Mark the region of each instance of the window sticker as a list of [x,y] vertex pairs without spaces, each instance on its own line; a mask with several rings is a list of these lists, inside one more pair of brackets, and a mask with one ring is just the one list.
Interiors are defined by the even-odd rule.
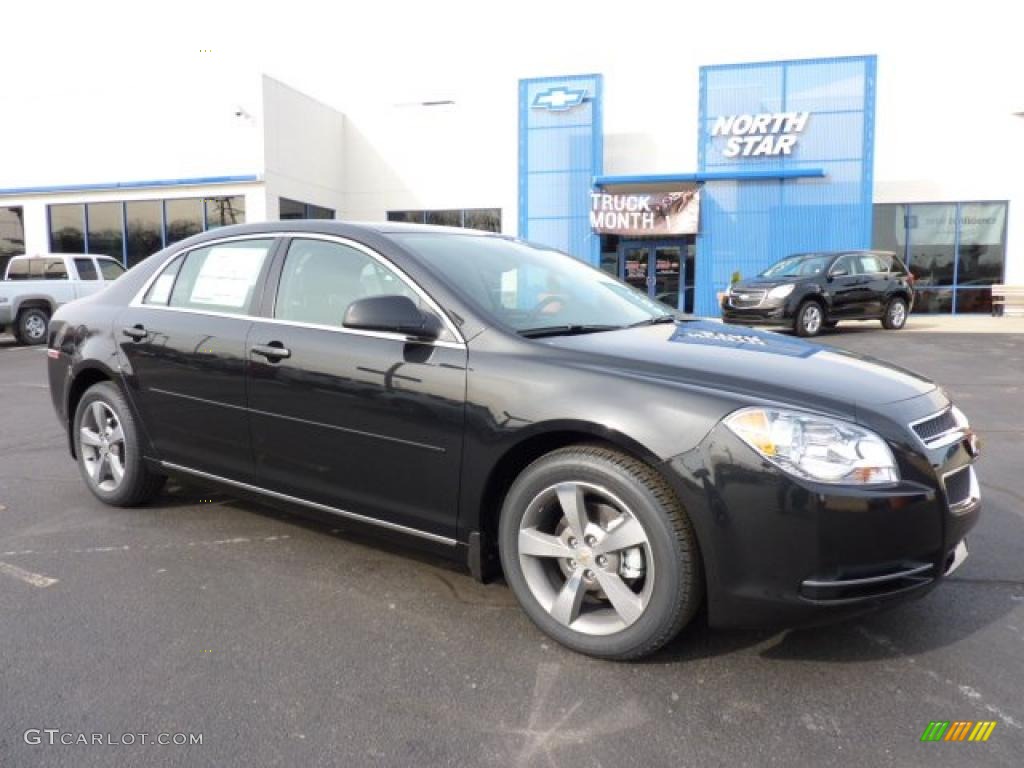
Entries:
[[256,283],[266,252],[265,247],[254,248],[233,247],[229,248],[213,248],[207,256],[193,285],[189,303],[215,305],[236,308],[242,308],[248,300],[250,291]]

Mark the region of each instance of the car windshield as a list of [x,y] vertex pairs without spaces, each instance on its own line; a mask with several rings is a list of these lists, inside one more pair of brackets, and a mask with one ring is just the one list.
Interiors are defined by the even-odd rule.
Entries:
[[824,273],[832,257],[828,255],[798,255],[785,258],[762,272],[760,277],[794,277],[811,276]]
[[654,300],[607,274],[563,253],[543,247],[501,237],[418,232],[393,235],[395,239],[426,261],[481,309],[504,325],[524,335],[549,335],[600,331],[674,320],[673,308]]

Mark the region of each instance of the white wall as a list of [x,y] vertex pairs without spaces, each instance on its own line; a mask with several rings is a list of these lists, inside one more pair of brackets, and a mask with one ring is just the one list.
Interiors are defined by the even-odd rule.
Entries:
[[278,199],[284,197],[340,211],[344,208],[345,170],[345,119],[340,112],[272,78],[263,76],[264,152],[264,171],[266,182],[266,213],[269,218],[277,219],[279,211]]
[[[459,92],[457,88],[440,94],[423,92],[406,101],[401,93],[377,103],[346,108],[345,189],[344,218],[371,221],[384,219],[388,210],[427,209],[501,208],[503,231],[516,232],[517,164],[517,79],[509,77],[495,83],[490,90]],[[422,106],[421,100],[454,100],[452,105]]]

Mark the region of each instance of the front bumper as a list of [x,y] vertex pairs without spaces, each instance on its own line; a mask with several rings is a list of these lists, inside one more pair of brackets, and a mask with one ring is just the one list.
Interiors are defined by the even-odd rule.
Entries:
[[927,451],[909,443],[892,445],[902,475],[900,483],[871,487],[839,487],[795,479],[760,457],[723,425],[717,426],[696,449],[669,460],[665,469],[697,531],[707,577],[709,622],[720,627],[781,627],[813,624],[849,617],[926,593],[963,562],[966,553],[965,536],[978,520],[981,504],[973,484],[974,497],[951,509],[942,479],[944,474],[967,467],[973,459],[967,445],[952,446],[925,461]]
[[765,300],[761,304],[751,307],[736,307],[732,305],[729,295],[723,297],[720,307],[723,321],[729,324],[742,325],[770,325],[793,326],[796,307],[789,299],[772,301]]

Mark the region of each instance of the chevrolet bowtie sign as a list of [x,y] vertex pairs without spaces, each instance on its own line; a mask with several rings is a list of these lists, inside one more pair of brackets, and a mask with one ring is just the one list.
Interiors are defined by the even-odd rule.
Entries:
[[565,86],[556,86],[535,94],[531,107],[537,109],[546,109],[552,111],[566,111],[581,104],[586,99],[586,90],[570,88]]
[[727,158],[748,157],[774,157],[792,154],[799,136],[804,130],[810,117],[809,112],[784,112],[776,113],[745,114],[718,117],[712,128],[711,137],[728,136],[722,156]]

